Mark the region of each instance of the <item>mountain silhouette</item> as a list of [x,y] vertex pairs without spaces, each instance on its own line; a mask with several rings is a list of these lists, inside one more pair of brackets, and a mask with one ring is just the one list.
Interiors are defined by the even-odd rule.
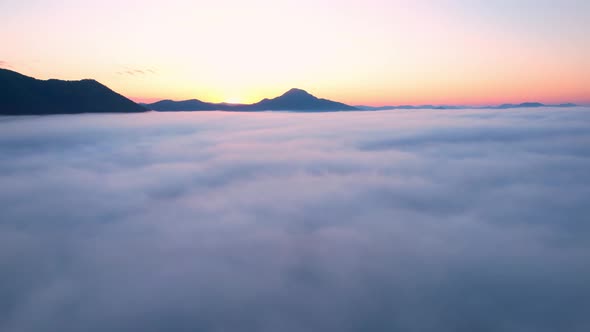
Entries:
[[418,110],[422,109],[437,110],[452,110],[459,109],[474,108],[469,106],[449,105],[437,105],[439,106],[431,105],[408,105],[386,106],[376,106],[378,107],[370,106],[360,105],[355,107],[360,110],[371,111],[394,110]]
[[474,109],[503,109],[526,108],[554,107],[561,108],[577,107],[578,105],[573,103],[551,104],[545,104],[537,102],[524,102],[526,103],[514,104],[506,104],[491,106],[477,106],[455,105],[442,105],[438,106],[430,105],[417,105],[381,106],[377,107],[369,106],[355,106],[357,109],[367,111],[396,110],[417,110],[421,109],[442,110]]
[[143,112],[148,110],[94,80],[66,81],[53,79],[47,80],[40,80],[6,69],[0,69],[0,114],[7,115],[36,115],[90,113],[118,113]]
[[497,108],[501,109],[518,108],[533,108],[549,106],[544,104],[536,102],[524,102],[526,103],[514,104],[503,104],[496,107]]
[[164,100],[160,101],[150,104],[146,104],[145,107],[157,111],[203,111],[220,110],[220,107],[224,107],[224,104],[217,104],[205,102],[195,99],[180,101]]
[[280,111],[284,110],[313,112],[330,111],[337,111],[356,110],[356,108],[345,104],[324,99],[318,98],[301,89],[291,89],[282,95],[272,99],[264,99],[257,103],[251,104],[208,103],[196,99],[181,101],[177,101],[165,100],[146,105],[147,108],[158,111],[206,111],[213,110],[236,111],[266,111],[275,110]]
[[351,106],[341,103],[316,97],[303,90],[294,88],[275,98],[262,100],[253,104],[241,104],[211,103],[194,99],[182,101],[163,100],[150,104],[137,104],[96,81],[89,79],[77,81],[66,81],[53,79],[47,80],[40,80],[9,70],[0,68],[0,115],[34,115],[57,114],[98,113],[129,113],[144,112],[148,110],[163,111],[210,111],[214,110],[247,112],[264,111],[282,111],[315,112],[360,110],[368,111],[375,110],[403,109],[407,110],[418,109],[435,109],[446,110],[471,108],[476,109],[499,109],[553,107],[575,107],[577,104],[567,103],[555,105],[548,105],[536,102],[527,102],[519,104],[506,104],[495,106],[466,106],[444,105],[437,106],[431,105],[422,105],[416,106],[408,105],[375,107],[369,106]]
[[304,90],[293,88],[280,96],[272,99],[265,99],[250,106],[256,110],[282,110],[305,111],[325,111],[330,110],[335,111],[356,110],[356,108],[345,104],[315,97]]

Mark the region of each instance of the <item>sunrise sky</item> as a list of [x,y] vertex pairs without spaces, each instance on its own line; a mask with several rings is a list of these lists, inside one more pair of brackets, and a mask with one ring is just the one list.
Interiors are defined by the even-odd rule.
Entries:
[[276,96],[293,87],[304,88],[315,95],[355,105],[418,104],[470,104],[474,105],[529,101],[590,103],[590,1],[582,0],[547,1],[519,0],[480,1],[308,0],[123,1],[119,0],[79,1],[20,0],[0,2],[0,66],[39,78],[81,79],[94,78],[118,92],[137,101],[196,98],[216,102],[255,102],[263,98]]

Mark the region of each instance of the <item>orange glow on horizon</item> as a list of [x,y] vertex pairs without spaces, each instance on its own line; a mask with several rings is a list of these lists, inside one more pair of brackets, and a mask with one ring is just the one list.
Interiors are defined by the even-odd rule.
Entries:
[[[137,7],[132,2],[109,0],[90,2],[64,0],[53,3],[41,1],[33,7],[10,1],[0,3],[0,39],[6,47],[0,55],[0,66],[38,78],[78,79],[93,78],[119,93],[140,102],[151,102],[163,99],[251,103],[278,96],[291,88],[301,88],[316,96],[353,105],[482,105],[535,101],[547,103],[589,103],[590,97],[590,45],[587,41],[590,1],[529,2],[449,2],[382,0],[254,0],[250,1],[224,0],[207,2],[176,0],[164,2],[147,0]],[[119,12],[135,12],[132,17],[113,14],[113,7]],[[39,31],[44,31],[44,38],[39,37]]]

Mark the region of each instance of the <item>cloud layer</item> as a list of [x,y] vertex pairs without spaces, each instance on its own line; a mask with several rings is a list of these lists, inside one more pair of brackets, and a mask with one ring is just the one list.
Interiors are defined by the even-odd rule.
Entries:
[[589,331],[590,295],[590,108],[493,111],[407,111],[304,114],[274,113],[243,114],[208,112],[125,115],[96,115],[0,118],[0,330],[9,332],[52,331],[482,331]]

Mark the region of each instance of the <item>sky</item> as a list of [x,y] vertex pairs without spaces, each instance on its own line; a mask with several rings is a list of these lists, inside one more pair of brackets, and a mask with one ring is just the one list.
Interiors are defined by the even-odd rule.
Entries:
[[442,110],[324,113],[230,113],[226,112],[103,114],[0,118],[0,330],[4,332],[205,331],[301,332],[306,331],[501,332],[586,332],[590,330],[590,220],[590,108],[579,107],[566,109]]
[[52,78],[69,79],[94,78],[118,92],[137,101],[197,99],[215,102],[255,102],[263,98],[276,96],[296,86],[319,96],[355,105],[444,104],[471,104],[476,105],[531,101],[590,103],[590,44],[587,39],[590,28],[590,2],[583,0],[541,1],[523,0],[474,1],[458,0],[427,1],[365,0],[292,0],[139,1],[123,0],[79,1],[22,0],[18,1],[0,1],[0,66],[42,79]]

